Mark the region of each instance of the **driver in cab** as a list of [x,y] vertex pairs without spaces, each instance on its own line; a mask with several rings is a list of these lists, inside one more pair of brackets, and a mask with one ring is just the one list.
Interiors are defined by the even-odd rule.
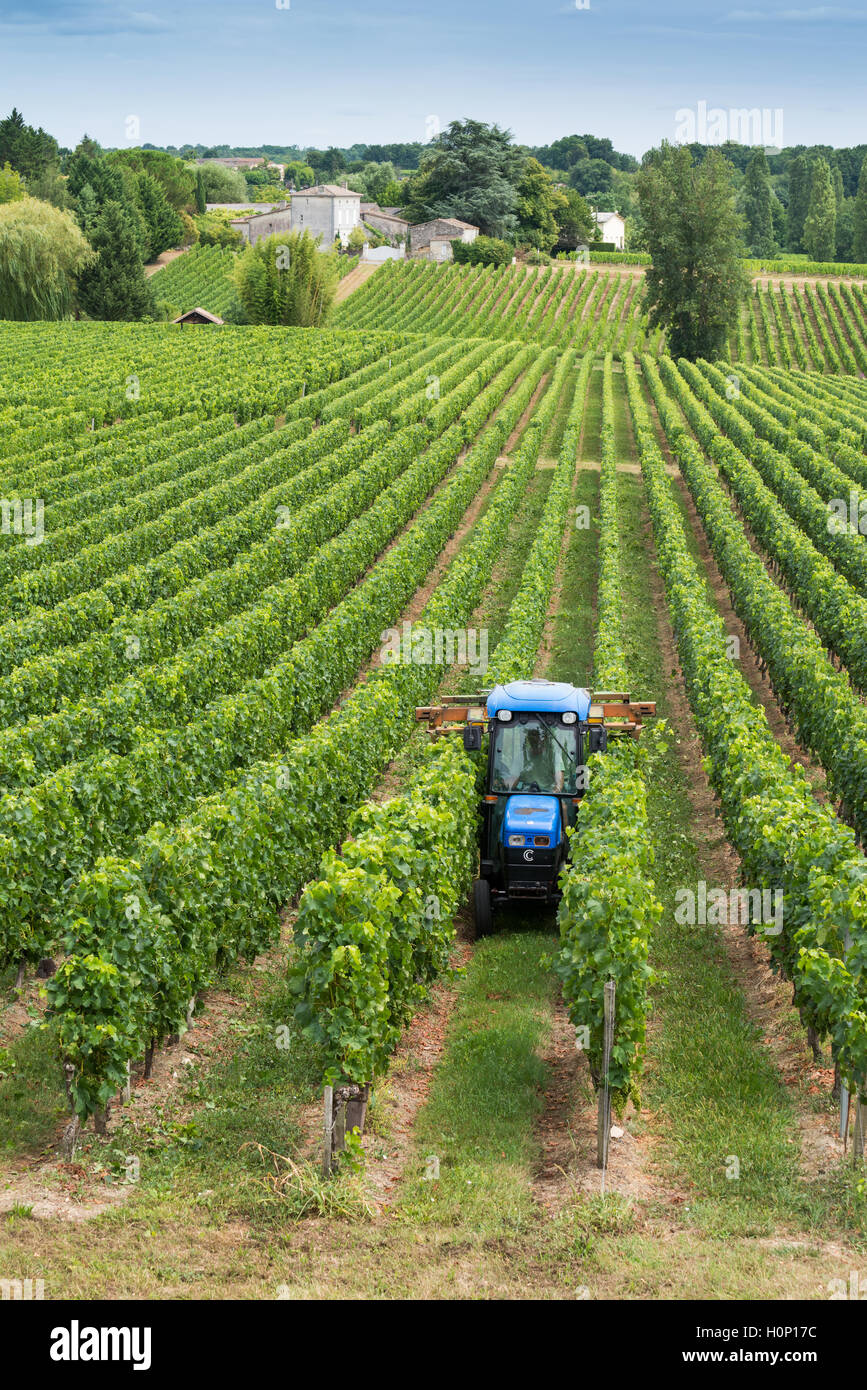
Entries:
[[496,779],[509,791],[517,789],[528,791],[535,787],[541,792],[562,792],[564,785],[564,752],[557,740],[548,737],[539,726],[517,726],[508,727],[502,731]]

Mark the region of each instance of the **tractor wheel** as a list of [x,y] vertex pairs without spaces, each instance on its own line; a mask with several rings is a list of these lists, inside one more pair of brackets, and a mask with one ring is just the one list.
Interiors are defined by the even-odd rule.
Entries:
[[474,915],[476,935],[477,939],[492,933],[493,927],[490,887],[489,881],[482,879],[476,879],[473,886]]

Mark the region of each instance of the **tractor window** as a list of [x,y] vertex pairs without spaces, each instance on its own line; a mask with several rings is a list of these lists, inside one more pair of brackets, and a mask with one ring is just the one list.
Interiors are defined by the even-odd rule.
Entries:
[[577,727],[550,726],[533,718],[524,723],[495,726],[491,790],[495,792],[517,791],[522,792],[575,794],[578,770],[578,746]]

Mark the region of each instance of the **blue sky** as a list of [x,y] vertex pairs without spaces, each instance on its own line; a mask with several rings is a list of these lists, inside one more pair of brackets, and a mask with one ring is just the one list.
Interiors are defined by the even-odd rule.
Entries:
[[37,5],[0,0],[0,114],[17,105],[30,123],[46,127],[64,144],[73,145],[85,130],[105,145],[194,143],[348,145],[356,141],[425,140],[434,123],[469,116],[505,124],[523,142],[536,145],[575,131],[610,136],[616,147],[638,155],[664,137],[676,139],[678,112],[696,107],[782,109],[784,143],[867,143],[867,4],[787,5],[764,0],[731,5],[690,0],[589,0],[589,8],[577,8],[575,0],[357,0],[131,0],[44,0]]

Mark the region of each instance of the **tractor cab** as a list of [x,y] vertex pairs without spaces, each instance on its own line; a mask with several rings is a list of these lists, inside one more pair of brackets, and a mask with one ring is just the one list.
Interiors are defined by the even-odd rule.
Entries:
[[[487,775],[483,799],[480,856],[480,883],[484,885],[476,897],[489,897],[492,904],[510,899],[529,898],[549,902],[556,900],[558,875],[568,853],[567,828],[574,823],[580,798],[586,786],[585,763],[591,749],[591,732],[587,722],[592,701],[588,691],[566,684],[532,680],[496,687],[488,696],[486,708],[489,732]],[[597,726],[592,733],[592,751],[606,746],[605,726]]]
[[456,697],[444,705],[416,710],[417,719],[427,718],[434,737],[462,725],[466,749],[481,750],[485,729],[489,735],[481,807],[479,876],[474,885],[474,909],[478,935],[491,931],[494,908],[510,900],[533,900],[550,906],[560,901],[559,874],[570,853],[567,829],[575,824],[580,801],[588,785],[586,762],[591,753],[605,751],[610,735],[638,736],[643,715],[655,714],[655,703],[633,701],[625,694],[596,695],[567,683],[534,679],[499,685],[482,697]]

